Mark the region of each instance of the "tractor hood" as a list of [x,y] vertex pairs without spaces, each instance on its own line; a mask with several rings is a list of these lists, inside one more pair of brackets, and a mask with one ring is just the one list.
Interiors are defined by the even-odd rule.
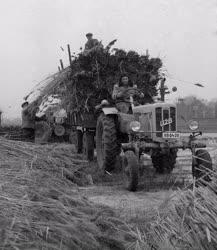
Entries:
[[172,103],[167,103],[160,102],[156,103],[149,104],[143,105],[141,105],[133,107],[133,113],[147,113],[151,112],[157,108],[159,107],[164,108],[172,107],[176,107],[176,105]]

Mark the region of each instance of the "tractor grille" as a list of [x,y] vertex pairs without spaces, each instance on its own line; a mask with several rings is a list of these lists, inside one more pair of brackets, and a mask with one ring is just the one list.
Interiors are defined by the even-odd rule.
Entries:
[[[156,108],[156,131],[162,131],[162,126],[161,128],[160,123],[162,120],[162,108],[158,107],[160,108]],[[160,134],[162,133],[158,132],[156,133],[157,137],[159,137],[162,135]]]
[[[157,107],[156,110],[156,131],[159,131],[155,134],[159,137],[161,137],[162,136],[162,132],[172,131],[176,131],[176,108],[174,107],[163,108],[161,107]],[[172,119],[172,123],[161,126],[161,123],[164,121],[169,119]]]
[[[169,117],[169,109],[163,109],[163,120],[167,119],[168,121]],[[164,126],[163,125],[162,129],[165,133],[165,131],[170,131],[170,125],[169,124]]]
[[170,125],[171,131],[176,131],[176,108],[174,107],[170,107],[170,116],[172,119],[172,123]]

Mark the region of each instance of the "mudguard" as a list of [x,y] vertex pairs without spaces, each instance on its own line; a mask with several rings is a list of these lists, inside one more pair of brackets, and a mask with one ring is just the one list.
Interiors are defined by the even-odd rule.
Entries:
[[129,133],[131,131],[130,126],[130,122],[135,121],[135,119],[134,115],[130,114],[122,113],[117,110],[117,108],[113,107],[106,107],[102,108],[102,110],[105,115],[116,115],[118,116],[118,120],[119,128],[120,132],[125,133]]
[[106,108],[102,108],[102,110],[105,115],[114,114],[118,114],[118,110],[114,107],[104,107]]

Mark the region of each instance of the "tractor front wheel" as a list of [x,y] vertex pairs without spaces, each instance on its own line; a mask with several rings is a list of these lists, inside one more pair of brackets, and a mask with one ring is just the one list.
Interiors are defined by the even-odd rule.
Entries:
[[206,182],[210,182],[211,180],[211,173],[213,169],[212,164],[212,160],[210,155],[208,151],[203,149],[198,149],[193,157],[195,157],[195,160],[193,160],[192,167],[192,174],[195,179],[196,179],[197,183],[201,183],[205,184],[204,181]]
[[125,178],[126,188],[130,191],[136,191],[138,187],[139,175],[139,163],[137,158],[134,152],[132,151],[126,151],[124,155],[124,160],[123,158],[124,164],[124,170],[123,168]]

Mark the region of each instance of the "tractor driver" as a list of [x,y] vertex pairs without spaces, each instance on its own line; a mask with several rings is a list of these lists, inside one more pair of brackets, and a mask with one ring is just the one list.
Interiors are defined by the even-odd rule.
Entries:
[[[117,109],[122,112],[125,113],[129,113],[129,111],[131,106],[129,90],[133,88],[137,89],[137,86],[132,84],[132,83],[129,79],[129,78],[125,73],[123,76],[122,74],[119,80],[119,83],[114,85],[113,89],[112,98],[115,100]],[[144,94],[142,93],[140,94],[139,95],[139,97],[144,97]],[[138,95],[138,92],[137,94],[134,95]]]

